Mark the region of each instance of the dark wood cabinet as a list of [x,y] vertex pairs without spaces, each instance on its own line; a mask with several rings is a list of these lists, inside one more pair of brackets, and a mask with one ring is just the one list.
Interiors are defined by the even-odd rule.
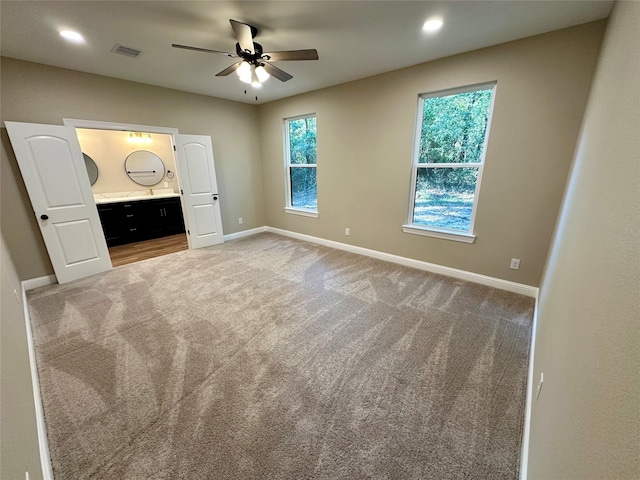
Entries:
[[127,238],[128,234],[125,223],[122,219],[122,205],[117,203],[110,203],[98,205],[98,210],[103,230],[106,240],[108,246],[118,245],[124,243],[128,243],[123,239]]
[[156,238],[185,232],[185,228],[180,201],[178,197],[109,203],[97,205],[104,233],[109,247],[129,243]]

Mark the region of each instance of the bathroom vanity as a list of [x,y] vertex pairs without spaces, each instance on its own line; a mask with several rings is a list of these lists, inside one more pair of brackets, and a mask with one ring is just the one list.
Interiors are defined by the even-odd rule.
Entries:
[[[171,188],[154,188],[166,179],[164,186],[168,187],[168,182],[174,178],[174,172],[167,170],[164,162],[156,153],[146,150],[136,150],[127,154],[124,164],[124,169],[113,170],[111,163],[105,166],[106,173],[101,186],[102,193],[93,193],[106,241],[109,247],[173,235],[185,232],[184,219],[181,206],[180,196]],[[152,187],[142,190],[126,191],[103,193],[108,185],[124,185],[132,183],[145,187]],[[93,187],[96,181],[92,176],[95,163],[91,157],[84,154],[88,175]],[[99,171],[96,165],[94,175],[97,180]],[[125,173],[128,178],[123,184]],[[131,147],[125,144],[127,151]],[[156,144],[161,139],[156,138]]]
[[160,195],[135,196],[106,198],[96,198],[98,211],[107,243],[109,247],[177,234],[184,233],[185,229],[179,194],[164,194]]

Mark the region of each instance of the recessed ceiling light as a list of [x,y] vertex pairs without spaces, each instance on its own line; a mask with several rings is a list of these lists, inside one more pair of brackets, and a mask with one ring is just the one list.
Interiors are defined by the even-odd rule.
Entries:
[[74,43],[84,43],[84,39],[82,35],[77,32],[72,31],[68,30],[62,30],[64,31],[60,31],[60,35],[67,40]]
[[438,18],[430,18],[424,23],[423,27],[423,31],[430,33],[436,32],[437,31],[442,27],[443,23],[442,19]]

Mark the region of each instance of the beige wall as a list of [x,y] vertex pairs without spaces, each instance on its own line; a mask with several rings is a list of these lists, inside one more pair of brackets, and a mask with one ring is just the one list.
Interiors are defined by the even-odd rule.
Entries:
[[[551,238],[601,41],[604,25],[601,21],[464,54],[259,106],[267,225],[531,285],[538,286]],[[412,150],[418,93],[498,80],[495,106],[475,225],[477,237],[474,245],[402,233],[401,225],[406,222],[409,198]],[[318,192],[319,219],[307,218],[284,213],[284,166],[282,140],[282,118],[313,112],[317,114]],[[509,270],[511,257],[522,259],[520,271]],[[344,236],[344,228],[349,226],[351,237]]]
[[[5,245],[4,235],[0,234],[0,268],[1,272],[0,289],[0,411],[0,479],[24,479],[27,470],[32,480],[42,479],[36,427],[34,402],[27,345],[25,320],[22,302],[21,285],[13,262]],[[14,290],[18,293],[19,300],[15,297]]]
[[[157,189],[172,188],[174,192],[179,193],[176,175],[172,180],[165,176],[158,184],[151,187],[146,187],[136,183],[127,175],[125,168],[125,160],[132,152],[140,150],[150,151],[158,156],[162,161],[165,167],[165,172],[169,170],[175,174],[176,170],[174,155],[170,135],[160,134],[152,134],[152,143],[141,145],[129,142],[129,132],[88,129],[76,129],[78,138],[82,151],[93,159],[98,167],[99,173],[97,181],[91,186],[93,194],[134,191],[149,191],[149,188]],[[164,181],[169,185],[164,188]]]
[[[221,204],[223,227],[226,234],[265,225],[262,178],[256,107],[229,101],[95,75],[88,74],[2,57],[1,62],[1,121],[5,120],[62,125],[62,118],[74,118],[179,128],[180,133],[209,135],[212,139]],[[52,269],[7,136],[3,125],[1,138],[2,142],[1,165],[3,175],[0,195],[2,231],[21,280],[54,273]],[[244,219],[243,225],[238,225],[238,216]]]
[[574,479],[640,479],[640,84],[640,55],[640,2],[619,2],[615,7],[609,24],[576,150],[574,163],[540,292],[537,339],[535,345],[534,380],[544,373],[544,385],[539,399],[532,402],[528,479],[533,480]]

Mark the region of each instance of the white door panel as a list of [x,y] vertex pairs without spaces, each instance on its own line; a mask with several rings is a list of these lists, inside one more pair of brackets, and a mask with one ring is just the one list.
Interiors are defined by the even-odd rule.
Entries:
[[193,135],[175,135],[177,168],[180,187],[183,210],[186,216],[189,244],[191,248],[198,248],[223,243],[223,234],[212,146],[210,137]]
[[113,268],[92,193],[81,150],[74,129],[69,127],[11,122],[5,123],[40,229],[59,283],[64,283]]
[[187,170],[187,174],[191,188],[191,194],[195,195],[213,193],[217,193],[217,188],[213,188],[212,183],[212,178],[215,183],[215,173],[212,174],[206,149],[205,145],[192,143],[184,145],[184,153],[188,160],[185,165]]
[[[79,186],[79,180],[74,169],[72,155],[68,143],[62,139],[44,136],[27,139],[28,144],[32,154],[33,164],[38,176],[38,180],[45,196],[46,203],[51,208],[72,206],[85,204]],[[71,172],[71,176],[66,175]]]
[[[68,222],[59,222],[53,225],[56,236],[58,246],[65,259],[65,264],[69,265],[73,265],[95,259],[99,257],[98,247],[92,236],[91,225],[87,219],[82,220],[76,220]],[[87,238],[89,241],[77,242],[78,238]]]
[[199,235],[208,235],[215,234],[217,229],[216,228],[215,214],[213,205],[198,205],[194,207],[197,230]]

